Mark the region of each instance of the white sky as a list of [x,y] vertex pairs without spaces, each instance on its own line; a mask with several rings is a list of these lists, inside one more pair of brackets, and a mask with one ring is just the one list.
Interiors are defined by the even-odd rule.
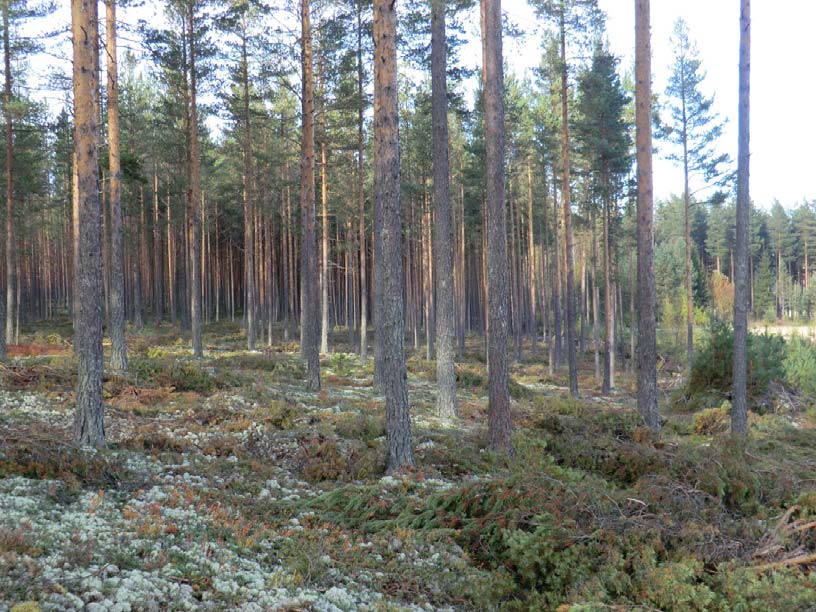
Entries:
[[[813,107],[816,100],[816,79],[812,74],[812,59],[816,53],[812,28],[816,20],[816,3],[809,0],[754,1],[752,8],[751,123],[751,196],[757,205],[767,210],[775,197],[786,207],[794,206],[804,199],[816,200],[816,124]],[[660,94],[664,92],[672,58],[669,41],[676,17],[684,17],[698,46],[701,60],[708,77],[704,85],[706,94],[715,94],[715,108],[728,122],[720,145],[736,160],[737,138],[739,15],[739,0],[652,0],[651,5],[653,91]],[[622,66],[632,66],[634,50],[634,0],[598,0],[607,17],[607,32],[612,51],[622,58]],[[682,190],[682,173],[670,162],[655,157],[655,197],[663,198]],[[533,38],[517,47],[507,43],[505,53],[512,64],[523,68],[537,65],[540,52],[537,41]],[[516,23],[533,24],[533,14],[526,0],[503,0],[503,9]]]
[[[814,50],[812,26],[816,21],[816,3],[809,0],[778,0],[754,3],[752,25],[751,158],[751,196],[758,206],[768,209],[774,197],[787,207],[797,206],[803,199],[816,200],[816,156],[811,152],[816,146],[816,124],[813,107],[816,96],[816,80],[810,71]],[[736,160],[736,149],[739,18],[739,0],[652,0],[653,91],[663,94],[672,60],[669,39],[676,17],[681,16],[687,21],[691,35],[697,42],[703,67],[709,75],[704,85],[706,94],[715,94],[715,109],[728,120],[720,146]],[[505,58],[518,74],[538,64],[540,55],[540,35],[536,32],[534,15],[526,0],[503,0],[503,10],[512,21],[530,32],[524,39],[505,41]],[[612,51],[622,59],[622,67],[632,66],[634,45],[634,0],[598,0],[607,17],[607,33]],[[682,176],[675,164],[655,157],[655,196],[660,199],[682,190]],[[475,18],[469,29],[475,40],[463,53],[477,61],[482,56],[478,44],[478,23]],[[162,15],[164,2],[146,0],[145,6],[137,10],[140,17]],[[33,70],[43,76],[55,58],[43,55],[35,59]],[[60,0],[60,9],[50,22],[70,20],[68,0]]]

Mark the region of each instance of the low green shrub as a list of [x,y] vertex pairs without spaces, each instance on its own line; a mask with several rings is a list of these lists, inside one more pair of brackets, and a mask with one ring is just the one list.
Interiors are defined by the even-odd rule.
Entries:
[[206,371],[190,364],[173,362],[164,373],[168,380],[169,386],[173,386],[177,391],[189,391],[204,394],[210,393],[217,387],[213,376]]
[[221,357],[216,360],[217,365],[220,367],[244,370],[253,370],[269,372],[274,372],[278,367],[282,359],[272,357],[264,354],[252,353],[235,354],[228,357]]
[[329,357],[327,365],[333,372],[336,376],[343,377],[349,377],[355,375],[360,368],[356,358],[352,355],[345,353],[334,353]]
[[485,383],[484,376],[474,368],[463,365],[459,365],[456,369],[457,381],[457,386],[464,389],[485,388]]
[[187,391],[207,395],[219,389],[231,388],[238,385],[239,381],[235,376],[226,370],[206,369],[198,365],[172,358],[167,359],[145,358],[136,357],[131,359],[130,370],[137,378],[140,384],[150,386],[173,387],[177,391],[183,392]]
[[784,361],[785,379],[807,395],[816,396],[816,347],[812,342],[795,335],[789,340]]
[[531,521],[533,529],[510,529],[502,531],[502,545],[501,560],[523,589],[539,593],[547,604],[555,606],[563,602],[565,596],[574,586],[587,580],[595,568],[597,560],[596,546],[592,539],[577,540],[575,526],[570,519],[557,520],[551,515],[546,513],[535,516]]
[[336,433],[342,438],[354,440],[360,440],[366,443],[369,443],[386,435],[385,424],[384,419],[376,415],[360,412],[355,416],[338,421],[335,426]]
[[[732,386],[733,362],[733,330],[726,320],[714,318],[711,322],[710,332],[707,340],[695,354],[687,389],[688,395],[695,395],[712,391],[728,392]],[[780,336],[765,333],[761,334],[748,333],[748,362],[747,383],[749,396],[754,397],[763,393],[771,381],[783,379],[785,374],[784,365],[786,355],[784,339]]]
[[283,430],[293,429],[295,423],[295,419],[302,414],[294,402],[283,400],[274,400],[269,405],[267,409],[262,412],[264,419],[278,429]]

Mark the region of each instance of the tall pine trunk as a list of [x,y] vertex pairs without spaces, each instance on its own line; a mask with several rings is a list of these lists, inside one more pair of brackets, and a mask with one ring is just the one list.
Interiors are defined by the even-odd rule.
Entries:
[[301,272],[301,352],[306,364],[306,388],[311,391],[320,390],[319,351],[319,330],[320,320],[318,314],[319,301],[317,281],[317,254],[315,208],[315,189],[314,84],[312,66],[312,44],[309,0],[301,0],[302,36],[301,40],[302,62],[302,121],[301,162],[301,244],[300,254]]
[[511,451],[511,423],[508,374],[507,338],[508,334],[508,263],[506,237],[503,76],[501,0],[482,0],[483,83],[485,116],[484,123],[485,136],[487,249],[488,344],[488,374],[489,378],[488,432],[490,447],[500,451]]
[[750,0],[741,0],[740,9],[739,109],[738,120],[738,172],[737,193],[735,279],[734,314],[733,402],[731,424],[731,431],[734,436],[745,437],[748,429],[747,418],[747,338],[748,276],[749,221],[750,209],[749,191],[750,118]]
[[651,119],[651,57],[650,34],[650,0],[635,0],[636,12],[636,137],[637,159],[637,241],[638,263],[638,351],[637,402],[638,410],[648,427],[659,429],[656,362],[656,312],[655,283],[653,263],[654,248],[653,225],[652,144]]
[[75,320],[75,350],[78,360],[78,372],[74,426],[74,439],[78,444],[99,446],[105,444],[102,397],[102,247],[101,204],[99,190],[97,98],[99,94],[97,0],[72,0],[72,13],[74,105],[74,144],[77,173],[78,209],[78,251],[75,289],[78,293],[78,309]]
[[201,224],[199,210],[200,193],[199,174],[199,151],[198,132],[196,59],[195,27],[195,2],[190,2],[188,12],[189,60],[190,84],[190,121],[189,128],[191,165],[188,206],[190,272],[189,287],[193,354],[195,358],[203,358],[201,290],[200,247]]
[[595,380],[597,381],[601,379],[599,351],[600,338],[599,333],[599,293],[597,267],[597,224],[594,209],[593,207],[591,218],[592,232],[592,251],[591,255],[592,259],[592,289],[593,331],[593,347],[595,374]]
[[554,321],[551,344],[550,375],[554,369],[560,367],[562,360],[562,301],[561,250],[559,244],[559,232],[560,226],[558,212],[557,179],[553,171],[553,231],[553,255],[551,259],[552,275],[552,285],[553,289],[552,296]]
[[10,1],[6,0],[2,5],[5,84],[4,89],[3,105],[5,126],[5,145],[6,211],[5,238],[4,242],[5,250],[5,284],[0,288],[3,304],[0,308],[0,335],[4,336],[0,344],[0,358],[6,358],[6,344],[14,341],[14,301],[15,289],[14,284],[15,266],[14,215],[14,175],[13,168],[14,164],[13,131],[11,107],[12,85],[9,10]]
[[368,315],[367,256],[365,216],[364,175],[364,96],[363,92],[364,80],[362,57],[362,6],[363,0],[357,0],[357,90],[358,97],[357,120],[357,186],[359,237],[359,283],[360,327],[359,333],[360,343],[360,355],[363,360],[367,359],[368,349],[367,345]]
[[457,415],[456,377],[454,364],[455,354],[454,282],[453,271],[453,212],[450,192],[449,171],[449,153],[447,103],[447,58],[446,45],[445,0],[432,0],[431,45],[433,144],[434,255],[436,290],[436,363],[437,391],[436,410],[439,417],[452,418]]
[[156,168],[154,168],[153,195],[153,260],[154,300],[153,308],[154,310],[154,322],[158,327],[163,319],[164,301],[164,279],[162,257],[163,252],[159,202],[158,179],[158,173]]
[[605,344],[602,392],[605,395],[609,394],[614,385],[614,368],[615,340],[614,325],[615,321],[614,314],[615,297],[612,284],[612,269],[610,239],[609,233],[611,220],[608,190],[606,190],[602,213],[603,217],[602,230],[603,235],[604,269]]
[[528,273],[529,295],[529,317],[528,319],[531,344],[531,352],[534,356],[537,351],[536,347],[538,326],[537,327],[536,264],[534,233],[533,200],[532,171],[532,164],[531,159],[529,156],[526,161],[527,169],[527,211],[528,233],[527,238],[528,246],[527,253]]
[[255,288],[255,235],[254,231],[253,182],[253,160],[251,123],[249,99],[249,74],[247,44],[246,17],[245,13],[242,17],[241,30],[241,67],[244,134],[243,135],[243,183],[244,233],[245,296],[246,308],[245,317],[246,321],[247,347],[249,351],[254,351],[256,347],[257,329],[257,310],[255,302],[256,293]]
[[329,278],[328,267],[329,267],[328,210],[327,160],[325,137],[321,144],[321,195],[322,221],[321,280],[320,284],[321,292],[321,335],[320,344],[322,353],[328,353],[329,319],[329,292],[328,288]]
[[116,22],[116,0],[106,0],[106,57],[108,108],[107,112],[108,130],[110,189],[109,193],[111,214],[110,228],[111,238],[110,279],[110,313],[111,369],[121,371],[127,370],[128,366],[125,333],[125,298],[124,275],[123,230],[121,199],[121,166],[119,132],[119,113],[118,96]]
[[[693,316],[692,269],[692,253],[690,208],[691,206],[689,186],[689,177],[687,139],[684,133],[683,144],[684,188],[684,228],[685,250],[685,280],[687,319],[687,370],[690,374],[693,358]],[[685,126],[685,96],[683,102],[684,124]]]
[[374,183],[375,209],[375,236],[379,236],[381,262],[375,275],[377,303],[377,359],[380,363],[380,382],[386,398],[387,471],[391,473],[414,463],[409,409],[405,355],[403,281],[402,235],[400,203],[400,162],[399,153],[397,67],[396,52],[397,17],[394,0],[374,0],[374,96],[375,100],[374,135],[375,167]]
[[570,169],[568,99],[568,82],[566,56],[566,44],[565,9],[562,0],[560,32],[561,74],[561,99],[562,173],[562,199],[564,226],[564,240],[566,284],[566,336],[570,394],[574,397],[578,396],[577,358],[575,343],[575,327],[576,323],[575,308],[576,304],[575,293],[573,251],[573,235],[572,230]]

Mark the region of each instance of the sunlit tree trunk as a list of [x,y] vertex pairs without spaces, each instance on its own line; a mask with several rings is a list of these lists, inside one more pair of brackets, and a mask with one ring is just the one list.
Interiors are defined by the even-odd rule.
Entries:
[[[684,189],[684,223],[685,253],[685,281],[687,316],[687,370],[691,371],[693,356],[693,318],[694,314],[693,305],[692,280],[692,253],[690,209],[691,205],[689,188],[688,143],[684,133],[683,145]],[[685,96],[683,102],[684,126],[685,124]]]
[[243,183],[244,233],[245,249],[244,247],[245,286],[247,349],[251,351],[255,350],[257,334],[256,324],[257,310],[255,300],[256,296],[255,285],[255,241],[253,195],[253,164],[252,137],[249,98],[249,71],[247,46],[246,13],[241,16],[241,67],[243,115],[244,130],[243,139]]
[[319,300],[317,282],[317,255],[315,209],[315,180],[314,171],[315,165],[314,132],[314,85],[312,67],[312,44],[309,0],[301,0],[301,14],[302,36],[301,40],[302,60],[302,99],[301,188],[301,304],[301,352],[306,364],[306,386],[308,390],[315,391],[320,389],[319,354],[319,330],[320,320],[318,316]]
[[653,228],[652,144],[651,121],[651,57],[650,34],[650,0],[635,0],[636,28],[636,137],[637,159],[637,241],[638,263],[638,309],[637,402],[638,410],[647,426],[657,430],[660,426],[658,408],[656,360],[656,326],[655,283],[653,263],[654,241]]
[[190,272],[190,307],[193,355],[197,358],[203,358],[203,352],[201,295],[200,243],[201,227],[199,211],[200,190],[199,177],[199,156],[196,69],[196,50],[194,20],[196,2],[191,0],[188,10],[189,59],[190,73],[190,125],[191,183],[188,189],[189,196],[188,205]]
[[608,189],[604,189],[603,218],[602,230],[603,238],[604,264],[605,339],[604,366],[602,390],[603,395],[609,394],[614,385],[614,370],[615,366],[614,359],[615,348],[614,317],[614,310],[615,296],[612,284],[612,257],[609,233],[611,221]]
[[362,51],[362,6],[363,0],[358,0],[357,5],[357,91],[358,95],[357,140],[357,183],[359,238],[359,265],[360,269],[359,278],[360,328],[360,357],[366,361],[368,351],[367,342],[368,316],[367,261],[364,184],[364,119],[363,74]]
[[592,234],[592,254],[591,252],[592,262],[591,268],[592,282],[593,336],[593,346],[595,373],[595,381],[601,380],[600,370],[599,347],[600,340],[599,333],[599,293],[597,267],[597,224],[594,209],[591,216]]
[[496,450],[507,451],[511,449],[511,425],[507,355],[508,311],[508,268],[506,236],[504,145],[504,126],[501,0],[482,0],[483,24],[482,40],[484,57],[483,74],[485,121],[487,245],[488,321],[488,373],[489,377],[488,432],[490,446]]
[[154,167],[153,188],[153,258],[154,302],[153,306],[154,314],[154,321],[157,326],[160,325],[163,318],[164,304],[164,275],[162,257],[163,251],[159,201],[158,172]]
[[14,176],[13,167],[14,163],[13,130],[11,104],[12,86],[9,11],[10,0],[5,0],[2,4],[4,59],[5,83],[3,101],[3,106],[5,126],[5,156],[6,200],[6,222],[4,230],[5,282],[0,289],[0,298],[4,302],[0,307],[0,334],[4,337],[0,341],[0,358],[6,358],[6,344],[14,342],[14,278],[15,270],[14,211]]
[[578,397],[577,359],[575,343],[575,308],[576,304],[574,280],[573,243],[571,204],[569,124],[568,111],[568,84],[566,54],[566,42],[565,11],[562,1],[560,33],[561,73],[561,126],[562,148],[562,200],[564,227],[564,239],[566,286],[565,300],[566,304],[566,337],[570,392],[574,397]]
[[529,294],[529,330],[531,342],[531,351],[534,355],[537,351],[536,345],[538,328],[537,321],[537,305],[536,286],[537,282],[536,269],[536,256],[534,236],[533,199],[532,172],[532,162],[528,156],[527,163],[527,203],[528,233],[527,239],[528,243],[528,272]]
[[748,280],[749,219],[750,211],[749,186],[750,138],[750,33],[751,27],[750,0],[741,0],[740,9],[739,107],[738,122],[738,167],[736,233],[736,264],[734,310],[734,327],[733,404],[731,416],[731,430],[733,435],[744,438],[748,432],[747,415],[747,334]]
[[118,88],[117,67],[116,0],[106,0],[106,57],[108,106],[107,110],[109,157],[109,181],[111,250],[110,267],[110,311],[111,369],[121,371],[127,370],[128,366],[125,333],[125,307],[123,229],[121,199],[121,160],[120,156]]
[[381,384],[386,400],[386,465],[389,473],[414,464],[408,399],[407,376],[405,358],[402,235],[400,203],[400,167],[398,121],[397,58],[396,50],[397,18],[394,0],[374,0],[374,127],[375,174],[374,180],[375,214],[375,236],[379,236],[381,262],[375,276],[378,307],[375,312],[377,328],[377,356],[381,369]]
[[328,287],[329,279],[328,266],[329,268],[328,209],[327,160],[326,145],[325,140],[321,144],[321,191],[322,225],[322,250],[321,257],[322,261],[321,272],[321,353],[328,353],[329,349],[328,343],[329,327],[329,291]]

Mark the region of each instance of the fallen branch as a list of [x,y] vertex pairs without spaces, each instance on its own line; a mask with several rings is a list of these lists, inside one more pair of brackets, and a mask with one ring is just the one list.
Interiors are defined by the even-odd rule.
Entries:
[[800,532],[805,531],[814,528],[816,528],[816,521],[812,521],[795,527],[793,531]]
[[795,565],[804,565],[812,563],[816,563],[816,553],[811,554],[802,555],[770,563],[754,566],[753,569],[757,571],[764,571],[783,567],[787,567]]

